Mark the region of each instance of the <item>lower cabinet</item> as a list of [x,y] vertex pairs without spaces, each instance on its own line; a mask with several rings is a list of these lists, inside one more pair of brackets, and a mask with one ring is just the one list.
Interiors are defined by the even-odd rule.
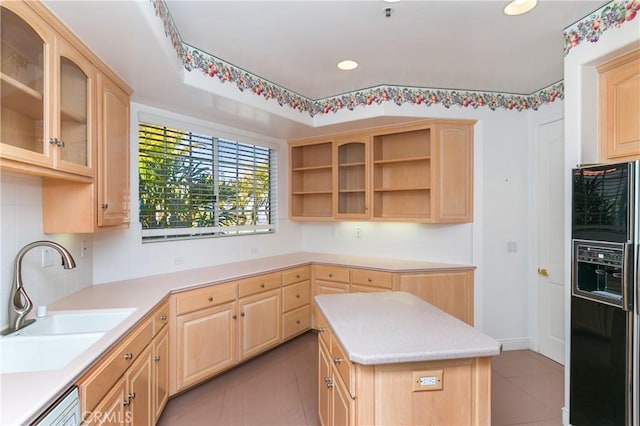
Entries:
[[153,400],[154,424],[157,423],[168,400],[169,394],[169,328],[165,327],[154,337],[152,354],[153,364],[153,380],[155,384],[153,388]]
[[280,343],[281,339],[281,298],[280,289],[272,290],[253,296],[240,299],[238,303],[240,315],[239,332],[239,362],[250,358]]
[[354,423],[353,415],[354,413],[354,400],[351,396],[339,373],[335,363],[335,359],[320,338],[319,341],[319,389],[318,393],[319,413],[319,418],[320,424],[324,426],[341,425],[350,425]]
[[177,375],[177,390],[185,389],[234,365],[236,361],[236,322],[237,314],[236,301],[178,316],[176,320],[176,333],[177,355],[176,359]]
[[155,424],[168,399],[168,385],[169,347],[167,322],[168,318],[168,305],[164,303],[150,315],[144,319],[112,349],[103,357],[76,383],[79,389],[83,422],[88,425],[151,425]]

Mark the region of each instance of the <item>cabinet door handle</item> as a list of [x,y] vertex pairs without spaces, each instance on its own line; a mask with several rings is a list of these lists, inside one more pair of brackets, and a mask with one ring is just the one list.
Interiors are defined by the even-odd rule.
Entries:
[[130,400],[135,399],[136,396],[135,392],[131,392],[133,393],[129,393],[128,396],[128,397]]
[[102,209],[108,209],[109,205],[107,203],[103,203],[101,206]]
[[126,406],[130,405],[130,401],[131,400],[127,399],[123,401],[123,405]]
[[240,315],[242,316],[240,317],[242,317],[246,316],[245,315],[244,311],[243,313],[242,311]]
[[159,362],[161,358],[160,357],[159,355],[155,355],[154,358],[154,360],[155,362]]
[[165,314],[161,314],[163,315],[160,315],[159,319],[162,321],[166,321],[167,319],[167,315]]
[[300,320],[296,320],[296,324],[300,324]]
[[333,386],[332,380],[331,377],[328,376],[324,378],[324,380],[326,384],[327,388],[332,388]]
[[237,319],[237,315],[235,314],[233,314],[232,317],[234,320]]
[[342,358],[337,357],[333,359],[334,364],[337,365],[341,363],[342,362]]
[[209,302],[212,302],[213,301],[213,297],[211,296],[209,296],[208,299]]
[[326,330],[326,327],[319,327],[318,330],[319,333],[323,333],[326,332],[327,328]]
[[55,145],[61,148],[63,148],[65,147],[65,143],[62,141],[56,138],[50,138],[49,143],[53,145]]
[[300,295],[298,294],[297,293],[296,298],[300,298]]
[[125,355],[123,356],[125,360],[132,360],[133,358],[133,354],[131,353],[125,353],[127,354],[123,354]]

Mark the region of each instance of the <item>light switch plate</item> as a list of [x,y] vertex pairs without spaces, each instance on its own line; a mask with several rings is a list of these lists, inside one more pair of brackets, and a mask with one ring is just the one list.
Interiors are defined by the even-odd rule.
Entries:
[[438,370],[428,370],[416,371],[412,372],[412,392],[425,391],[443,390],[443,369]]

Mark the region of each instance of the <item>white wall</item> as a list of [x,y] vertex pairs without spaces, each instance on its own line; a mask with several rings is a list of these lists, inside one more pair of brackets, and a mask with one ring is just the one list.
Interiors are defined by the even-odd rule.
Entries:
[[93,283],[100,284],[117,280],[154,275],[173,271],[191,269],[259,257],[263,257],[291,252],[300,251],[300,225],[289,221],[287,207],[287,168],[288,162],[286,142],[228,127],[221,124],[203,121],[140,104],[131,103],[131,200],[138,200],[137,136],[139,117],[160,124],[170,125],[213,133],[218,136],[249,142],[261,143],[277,150],[278,175],[278,224],[276,233],[251,236],[198,239],[167,242],[141,243],[138,203],[131,203],[131,224],[129,229],[96,234],[94,240],[94,251],[95,259],[93,271]]
[[[477,120],[474,130],[474,224],[447,225],[363,222],[308,223],[303,224],[302,247],[305,251],[330,252],[476,265],[475,284],[475,325],[490,335],[502,341],[507,348],[528,348],[530,344],[528,293],[529,289],[530,225],[531,220],[529,204],[530,182],[530,140],[529,123],[531,115],[541,112],[491,111],[486,108],[474,109],[430,107],[404,105],[385,107],[385,114],[412,117],[452,118]],[[511,241],[517,243],[517,253],[507,253],[507,244]],[[356,238],[356,228],[360,228],[360,238]],[[341,121],[340,112],[335,120]]]
[[[51,303],[90,285],[92,278],[92,263],[93,259],[91,247],[92,235],[45,235],[42,231],[42,198],[41,179],[36,177],[15,175],[3,172],[0,176],[0,298],[0,330],[8,325],[9,294],[11,290],[15,255],[26,244],[39,240],[51,240],[61,244],[70,251],[76,262],[77,268],[70,270],[63,270],[58,254],[54,252],[55,266],[41,268],[41,248],[34,248],[26,254],[23,260],[23,280],[24,286],[35,307]],[[81,256],[80,249],[81,240],[86,242],[87,249]]]

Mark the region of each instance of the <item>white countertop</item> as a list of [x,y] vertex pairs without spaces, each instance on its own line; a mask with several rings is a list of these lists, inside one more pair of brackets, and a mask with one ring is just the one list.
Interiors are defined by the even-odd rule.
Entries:
[[127,319],[105,335],[63,369],[59,370],[25,373],[0,374],[0,424],[4,426],[29,423],[57,399],[103,354],[159,303],[171,293],[293,267],[311,264],[328,264],[381,270],[393,272],[412,272],[459,269],[472,269],[472,266],[341,255],[314,253],[294,253],[250,260],[196,269],[90,286],[47,307],[50,314],[59,311],[118,308],[133,308],[137,309]]
[[315,297],[317,305],[324,315],[336,338],[352,362],[369,365],[494,356],[499,354],[501,349],[500,343],[465,323],[411,294],[404,292],[376,292],[368,293],[333,294],[319,295]]

